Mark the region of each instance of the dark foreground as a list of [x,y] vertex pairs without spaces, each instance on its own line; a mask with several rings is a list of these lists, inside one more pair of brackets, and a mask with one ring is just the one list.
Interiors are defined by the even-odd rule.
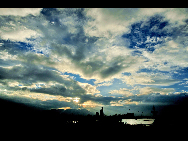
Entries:
[[7,132],[30,133],[34,134],[43,132],[51,134],[51,133],[62,134],[66,132],[73,133],[80,133],[95,132],[99,133],[105,131],[112,131],[118,133],[144,132],[148,134],[149,133],[153,133],[157,131],[167,131],[175,129],[182,129],[188,127],[187,125],[186,119],[176,119],[160,118],[156,118],[155,122],[151,126],[141,125],[131,125],[125,124],[121,121],[121,117],[117,116],[108,116],[86,115],[87,116],[68,114],[63,114],[53,110],[43,110],[32,107],[29,107],[22,104],[15,103],[8,101],[4,100],[0,100],[1,111],[0,116],[1,128],[3,132]]

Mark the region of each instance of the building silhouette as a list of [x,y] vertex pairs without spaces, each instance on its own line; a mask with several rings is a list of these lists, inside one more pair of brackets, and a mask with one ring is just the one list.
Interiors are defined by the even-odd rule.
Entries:
[[102,109],[100,111],[100,117],[103,117],[104,115],[103,110],[103,106]]
[[99,117],[99,112],[96,112],[96,117]]
[[127,113],[126,116],[126,118],[131,118],[129,119],[134,118],[134,113]]
[[158,112],[156,111],[155,110],[154,104],[152,109],[154,110],[150,112],[153,114],[153,118],[156,118]]

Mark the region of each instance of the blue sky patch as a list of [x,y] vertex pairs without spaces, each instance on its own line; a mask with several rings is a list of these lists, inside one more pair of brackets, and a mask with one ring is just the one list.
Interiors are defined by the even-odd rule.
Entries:
[[89,84],[94,85],[95,79],[93,79],[87,80],[80,77],[81,76],[77,74],[73,74],[71,73],[66,72],[62,74],[67,75],[68,75],[72,77],[73,77],[74,80],[84,83],[88,83]]
[[[131,25],[131,32],[127,34],[122,35],[123,38],[125,38],[129,39],[130,43],[130,46],[128,47],[136,49],[139,48],[144,49],[148,51],[153,52],[155,49],[154,45],[160,44],[164,42],[164,38],[171,35],[170,33],[167,33],[167,31],[163,30],[165,26],[168,26],[168,21],[162,21],[163,19],[163,17],[159,16],[155,16],[151,18],[147,21],[148,22],[143,21]],[[152,39],[149,42],[148,38]]]

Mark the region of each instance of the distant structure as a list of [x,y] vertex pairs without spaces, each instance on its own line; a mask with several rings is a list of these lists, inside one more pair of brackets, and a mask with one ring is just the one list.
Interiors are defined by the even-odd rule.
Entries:
[[155,108],[153,104],[153,111],[150,112],[153,114],[153,118],[156,118],[158,112],[154,110],[156,109]]
[[96,112],[96,116],[99,117],[99,112]]
[[103,106],[102,109],[100,111],[100,116],[103,117],[104,115],[103,110]]
[[134,113],[127,113],[126,118],[131,118],[129,119],[134,118]]

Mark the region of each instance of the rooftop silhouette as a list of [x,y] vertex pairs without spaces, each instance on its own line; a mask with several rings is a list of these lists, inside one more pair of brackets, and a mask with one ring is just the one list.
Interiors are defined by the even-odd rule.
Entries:
[[[151,114],[152,112],[153,116],[135,116],[134,113],[127,112],[126,114],[119,114],[111,115],[109,116],[105,115],[105,110],[102,106],[101,110],[94,115],[90,114],[86,114],[84,115],[80,113],[85,110],[84,109],[80,109],[76,112],[78,113],[72,112],[77,110],[74,109],[66,109],[68,110],[60,109],[42,110],[35,107],[30,107],[26,106],[23,104],[15,103],[10,101],[4,100],[0,100],[0,106],[3,107],[0,114],[1,116],[1,120],[5,122],[10,127],[14,126],[12,127],[22,126],[26,128],[27,127],[35,127],[39,125],[40,125],[41,128],[53,127],[54,128],[58,127],[77,128],[83,128],[85,127],[90,128],[99,127],[108,128],[117,127],[125,129],[129,128],[144,127],[148,128],[167,127],[174,127],[187,126],[187,124],[186,123],[182,124],[183,121],[179,124],[175,123],[173,116],[172,118],[171,116],[172,120],[167,117],[159,117],[158,118],[156,109],[153,105],[153,109],[151,109]],[[151,120],[152,118],[155,121],[151,124],[136,124],[132,125],[122,121],[125,119],[132,119],[136,120],[141,119],[146,122]],[[182,120],[185,120],[185,118],[183,119]],[[177,120],[177,115],[176,118]]]

